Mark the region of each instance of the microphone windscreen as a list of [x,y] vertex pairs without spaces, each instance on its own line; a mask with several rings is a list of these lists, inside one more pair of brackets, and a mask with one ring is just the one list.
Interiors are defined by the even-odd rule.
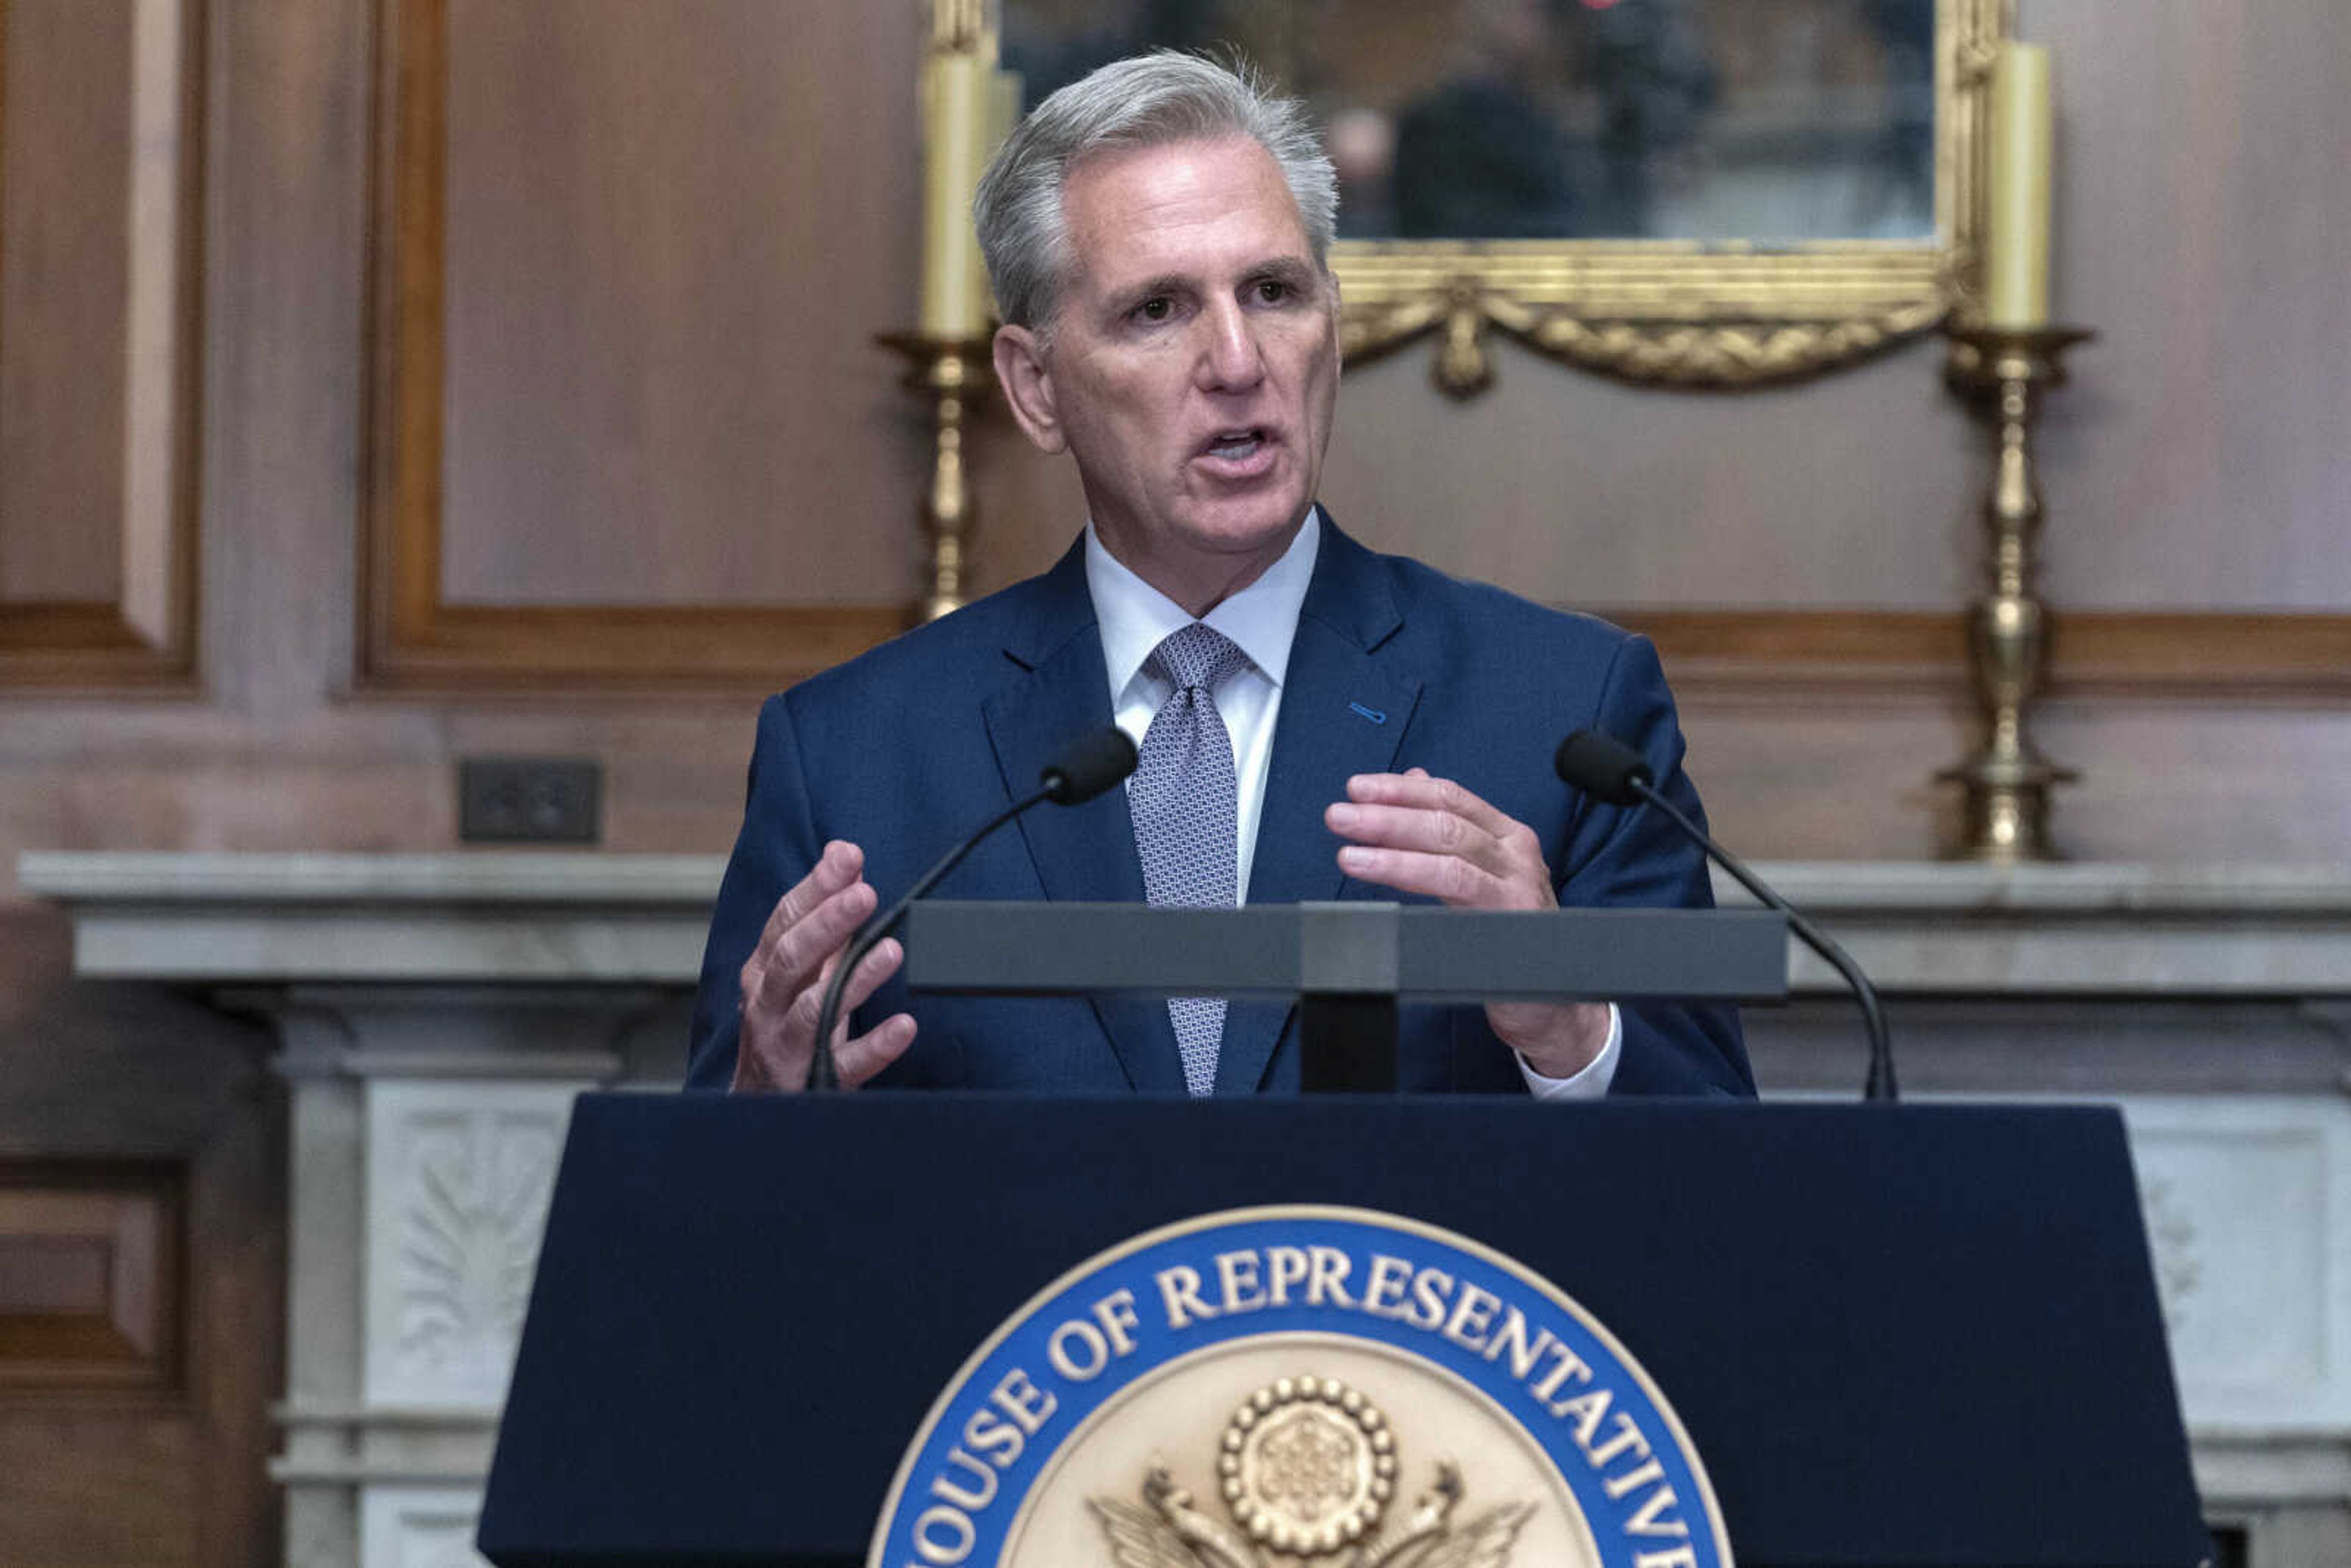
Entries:
[[1123,781],[1137,767],[1137,753],[1133,740],[1114,725],[1068,743],[1058,756],[1040,771],[1040,783],[1054,802],[1063,805],[1081,804]]
[[1637,788],[1654,784],[1654,772],[1637,751],[1604,733],[1586,729],[1574,732],[1562,740],[1554,756],[1554,768],[1563,783],[1611,805],[1631,805],[1643,799]]

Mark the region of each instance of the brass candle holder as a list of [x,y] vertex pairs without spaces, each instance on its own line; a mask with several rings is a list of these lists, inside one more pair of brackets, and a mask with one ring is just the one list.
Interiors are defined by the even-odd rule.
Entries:
[[918,621],[934,621],[962,607],[966,550],[976,510],[965,458],[966,434],[993,382],[990,336],[946,337],[917,332],[881,334],[876,341],[905,357],[909,367],[903,384],[932,401],[935,435],[933,468],[921,513],[929,549],[928,588],[914,608]]
[[1948,329],[1953,345],[1945,374],[1953,391],[1983,412],[1996,433],[1994,476],[1982,509],[1990,549],[1987,591],[1972,606],[1969,627],[1974,688],[1985,722],[1985,739],[1977,752],[1936,776],[1964,788],[1963,836],[1952,858],[2006,864],[2056,860],[2048,828],[2050,791],[2078,776],[2043,758],[2029,734],[2029,716],[2044,670],[2052,618],[2034,592],[2036,549],[2044,508],[2033,468],[2031,436],[2043,394],[2064,382],[2064,352],[2095,334],[2074,328],[2001,329],[1967,323]]

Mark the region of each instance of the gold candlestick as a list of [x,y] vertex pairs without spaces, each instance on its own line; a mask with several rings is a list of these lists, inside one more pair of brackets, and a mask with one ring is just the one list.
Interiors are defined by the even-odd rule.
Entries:
[[2011,864],[2058,859],[2047,831],[2050,792],[2078,776],[2046,760],[2031,739],[2027,721],[2044,668],[2051,617],[2034,594],[2035,550],[2044,508],[2033,470],[2031,438],[2042,394],[2064,383],[2064,350],[2095,335],[2085,329],[2064,328],[2008,329],[1969,324],[1949,329],[1953,346],[1947,371],[1948,383],[1986,413],[1996,433],[1994,476],[1982,510],[1990,546],[1987,591],[1972,607],[1969,628],[1975,690],[1987,726],[1984,743],[1972,756],[1936,775],[1939,780],[1959,782],[1965,792],[1963,837],[1952,858]]
[[933,400],[935,439],[933,471],[921,513],[929,545],[928,591],[918,601],[914,612],[920,621],[934,621],[961,607],[966,546],[976,514],[965,459],[965,435],[992,382],[991,340],[987,335],[940,336],[919,332],[882,334],[876,340],[907,358],[909,367],[904,384]]

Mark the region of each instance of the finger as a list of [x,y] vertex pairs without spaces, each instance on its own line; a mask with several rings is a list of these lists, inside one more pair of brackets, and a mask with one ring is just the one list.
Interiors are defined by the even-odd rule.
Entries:
[[[843,988],[840,1008],[841,1018],[835,1031],[836,1045],[846,1040],[849,1019],[900,967],[904,952],[897,939],[890,938],[881,942],[863,957]],[[826,984],[838,960],[827,965]]]
[[737,1085],[789,1092],[802,1087],[808,1079],[822,979],[833,966],[827,962],[814,985],[791,991],[781,984],[773,967],[760,971],[746,965],[746,1000],[738,1031]]
[[1427,775],[1424,770],[1416,768],[1405,774],[1367,774],[1353,776],[1348,781],[1348,799],[1358,804],[1387,805],[1447,811],[1463,818],[1499,839],[1517,823],[1508,815],[1458,782]]
[[757,962],[771,952],[792,927],[800,923],[823,901],[855,883],[862,873],[863,856],[858,844],[833,840],[825,845],[815,865],[778,900],[764,927],[750,959]]
[[1351,845],[1338,851],[1340,869],[1359,881],[1437,898],[1448,905],[1494,909],[1543,907],[1521,879],[1502,877],[1458,855]]
[[[902,965],[904,950],[895,939],[885,939],[866,955],[843,986],[832,1036],[836,1075],[843,1083],[853,1083],[849,1064],[852,1059],[864,1063],[862,1077],[877,1072],[911,1043],[913,1019],[906,1014],[904,1030],[893,1030],[880,1041],[853,1053],[850,1050],[850,1019]],[[841,955],[837,953],[824,962],[816,981],[797,998],[792,1009],[794,1038],[814,1039],[824,996],[833,981]],[[870,1040],[880,1029],[861,1039]]]
[[909,1014],[898,1013],[863,1035],[844,1042],[835,1054],[837,1076],[843,1087],[858,1088],[891,1064],[912,1045],[917,1031],[916,1020]]
[[832,955],[837,954],[873,911],[879,896],[869,883],[859,881],[832,894],[780,935],[775,946],[754,956],[743,974],[746,1013],[757,1008],[782,1007],[805,987]]
[[776,950],[778,971],[794,976],[811,976],[840,953],[872,915],[878,903],[878,893],[871,884],[861,880],[835,894],[811,910],[810,915],[783,935]]
[[1506,875],[1515,869],[1507,846],[1487,831],[1459,815],[1439,810],[1339,802],[1325,810],[1326,825],[1341,836],[1367,846],[1463,856],[1498,875]]
[[[816,963],[805,983],[779,1001],[783,1027],[792,1040],[795,1051],[805,1051],[814,1040],[824,997],[831,986],[847,946],[846,937]],[[846,988],[837,1018],[846,1019],[851,1009]],[[839,1039],[839,1024],[837,1020],[834,1038]]]
[[[835,1052],[836,1077],[842,1087],[856,1088],[887,1067],[910,1047],[916,1034],[916,1022],[911,1015],[900,1012],[862,1036],[843,1040]],[[791,1092],[800,1090],[807,1080],[811,1055],[803,1041],[799,1050],[778,1049],[770,1053],[747,1050],[739,1058],[733,1090]],[[812,1017],[805,1032],[813,1034]]]
[[[1532,830],[1456,781],[1431,776],[1416,767],[1405,774],[1362,774],[1349,779],[1349,804],[1358,810],[1384,806],[1436,812],[1466,823],[1475,833],[1456,842],[1443,836],[1454,829],[1426,829],[1419,841],[1394,847],[1429,850],[1453,846],[1456,852],[1472,855],[1483,868],[1519,886],[1519,894],[1491,904],[1479,898],[1479,907],[1554,907],[1556,900],[1541,841]],[[1433,844],[1426,840],[1428,831],[1438,835]]]

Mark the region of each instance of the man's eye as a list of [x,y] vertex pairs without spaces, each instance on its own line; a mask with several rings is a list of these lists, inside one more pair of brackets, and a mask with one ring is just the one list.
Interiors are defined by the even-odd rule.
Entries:
[[1165,321],[1172,312],[1172,302],[1165,298],[1155,298],[1146,300],[1136,308],[1135,314],[1138,319],[1145,321],[1155,322]]
[[1279,279],[1263,279],[1258,284],[1258,291],[1262,303],[1278,304],[1290,297],[1291,290],[1288,284]]

